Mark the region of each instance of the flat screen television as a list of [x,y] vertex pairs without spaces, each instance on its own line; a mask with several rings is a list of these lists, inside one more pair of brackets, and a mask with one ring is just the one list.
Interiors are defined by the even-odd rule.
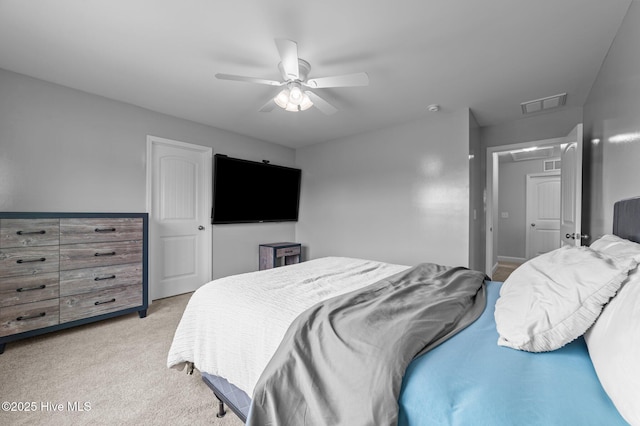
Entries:
[[301,176],[301,170],[293,168],[269,164],[265,162],[257,162],[228,157],[217,153],[214,157],[213,207],[212,224],[298,221]]

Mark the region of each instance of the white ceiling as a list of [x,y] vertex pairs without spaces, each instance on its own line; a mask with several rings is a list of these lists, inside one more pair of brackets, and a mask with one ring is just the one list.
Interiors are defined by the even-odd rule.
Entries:
[[[469,107],[482,127],[522,118],[520,102],[567,92],[567,108],[583,105],[631,0],[302,0],[0,0],[0,68],[31,76],[186,119],[287,146],[298,147],[415,120],[428,114],[427,105],[440,104],[444,113]],[[279,37],[298,41],[299,56],[311,62],[310,78],[366,71],[371,79],[368,87],[315,89],[340,110],[330,117],[313,108],[305,112],[291,113],[278,109],[266,114],[257,111],[278,89],[274,87],[214,79],[215,72],[281,80],[277,65],[279,58],[273,39]]]

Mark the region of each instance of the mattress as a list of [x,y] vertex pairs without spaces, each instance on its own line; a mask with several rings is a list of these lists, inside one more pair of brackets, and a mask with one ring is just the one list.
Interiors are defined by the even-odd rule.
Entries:
[[[479,319],[461,332],[433,350],[413,360],[407,369],[399,399],[399,426],[434,425],[565,425],[569,424],[592,425],[627,425],[614,406],[598,380],[582,337],[555,352],[533,353],[519,351],[497,345],[498,336],[493,313],[501,283],[487,281],[487,306]],[[204,372],[203,379],[244,421],[248,414],[250,399],[248,395],[224,379]]]
[[497,345],[498,335],[494,318],[494,305],[499,295],[500,283],[487,282],[487,308],[478,320],[440,346],[413,360],[406,371],[399,400],[399,425],[571,425],[627,425],[603,389],[597,377],[582,337],[556,351],[543,353],[524,352]]
[[[582,337],[556,351],[544,353],[529,353],[497,345],[498,335],[494,318],[494,305],[499,295],[500,283],[487,282],[487,306],[479,319],[446,342],[412,361],[405,374],[399,399],[399,425],[534,424],[627,425],[599,383]],[[167,365],[180,368],[185,362],[194,362],[204,380],[244,421],[255,384],[290,324],[300,312],[320,301],[364,286],[409,267],[348,258],[325,258],[272,270],[239,275],[216,281],[203,287],[194,294],[177,329]]]

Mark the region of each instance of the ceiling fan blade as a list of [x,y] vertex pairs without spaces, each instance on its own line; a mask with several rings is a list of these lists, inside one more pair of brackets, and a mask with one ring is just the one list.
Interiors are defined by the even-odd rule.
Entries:
[[347,87],[358,86],[367,86],[369,83],[369,78],[367,72],[360,72],[362,73],[357,73],[334,76],[310,79],[303,84],[307,86],[313,88]]
[[296,42],[286,39],[275,39],[276,45],[280,56],[285,79],[288,80],[295,80],[299,79],[298,53],[297,44]]
[[271,112],[274,108],[276,105],[273,99],[274,98],[270,98],[259,110],[259,112]]
[[337,108],[336,108],[321,97],[310,91],[304,91],[309,97],[313,103],[315,107],[316,107],[322,112],[327,115],[331,115],[337,112]]
[[281,86],[285,83],[279,81],[263,79],[234,75],[217,73],[215,76],[216,78],[224,80],[229,80],[245,82],[261,84],[266,85],[277,86]]

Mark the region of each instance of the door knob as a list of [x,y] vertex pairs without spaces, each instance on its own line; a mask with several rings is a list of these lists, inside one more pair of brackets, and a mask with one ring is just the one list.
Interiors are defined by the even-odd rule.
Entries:
[[568,232],[565,236],[567,239],[572,238],[570,239],[575,239],[575,232],[574,234],[570,234]]
[[198,230],[203,230],[206,228],[204,226],[200,225],[199,227],[198,225]]
[[530,225],[531,227],[535,227],[537,225],[535,223],[531,223]]

